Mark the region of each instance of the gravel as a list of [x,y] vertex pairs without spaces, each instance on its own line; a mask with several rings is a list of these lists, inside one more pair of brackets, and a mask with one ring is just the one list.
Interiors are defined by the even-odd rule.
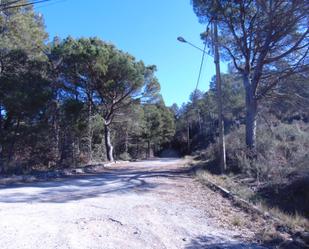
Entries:
[[[9,185],[0,187],[0,247],[16,249],[57,248],[91,249],[100,248],[122,249],[133,248],[185,248],[190,249],[197,248],[260,249],[265,248],[251,242],[254,238],[254,231],[259,226],[264,225],[260,221],[249,216],[236,208],[232,207],[228,200],[201,185],[183,170],[184,161],[180,159],[162,159],[157,160],[111,165],[103,172],[92,175],[85,175],[43,182],[26,183]],[[248,226],[233,225],[232,219],[236,217],[248,221]]]

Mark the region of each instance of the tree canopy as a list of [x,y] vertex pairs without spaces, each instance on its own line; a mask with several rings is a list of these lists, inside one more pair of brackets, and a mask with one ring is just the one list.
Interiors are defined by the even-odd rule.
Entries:
[[284,1],[280,0],[272,1],[215,1],[193,0],[192,2],[194,11],[201,22],[206,23],[215,18],[217,18],[220,32],[220,43],[221,51],[227,60],[231,61],[234,67],[242,77],[246,95],[246,107],[247,111],[246,132],[246,142],[249,148],[255,148],[256,126],[256,118],[259,101],[267,95],[281,82],[295,74],[301,74],[308,70],[309,35],[308,22],[308,13],[309,7],[306,1]]
[[2,9],[0,16],[0,123],[1,128],[0,149],[2,170],[6,171],[13,170],[17,167],[23,169],[46,166],[50,167],[60,165],[65,166],[81,164],[97,160],[112,160],[124,157],[145,157],[150,149],[148,143],[149,137],[148,114],[144,111],[151,106],[158,109],[162,129],[151,145],[152,151],[156,154],[168,143],[173,134],[174,120],[168,108],[165,107],[160,94],[160,85],[155,75],[156,68],[154,65],[146,66],[142,61],[138,61],[131,55],[116,48],[113,44],[105,42],[98,38],[81,38],[75,39],[71,37],[62,40],[56,37],[50,44],[46,43],[47,36],[42,17],[33,11],[33,6],[24,0],[21,7]]

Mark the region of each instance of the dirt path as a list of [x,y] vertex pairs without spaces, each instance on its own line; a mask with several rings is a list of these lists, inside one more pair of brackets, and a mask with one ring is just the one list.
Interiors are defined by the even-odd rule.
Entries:
[[0,248],[28,249],[45,248],[78,248],[82,249],[109,248],[191,248],[221,248],[236,249],[263,248],[244,242],[247,238],[253,237],[253,233],[247,228],[230,227],[226,219],[235,217],[243,220],[250,219],[239,210],[232,208],[227,200],[196,182],[192,177],[182,171],[181,165],[184,161],[173,159],[167,159],[132,163],[125,165],[118,165],[104,173],[40,183],[14,185],[0,188]]

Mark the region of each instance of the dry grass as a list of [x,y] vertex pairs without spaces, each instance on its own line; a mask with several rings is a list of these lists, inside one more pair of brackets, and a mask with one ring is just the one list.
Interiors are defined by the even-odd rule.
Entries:
[[256,197],[254,191],[247,187],[239,184],[233,180],[233,176],[224,175],[222,176],[212,174],[205,170],[199,170],[196,172],[197,178],[203,181],[204,179],[209,180],[214,183],[225,188],[231,192],[235,195],[246,200],[252,200]]
[[269,244],[276,243],[274,244],[279,243],[279,244],[282,242],[286,239],[282,234],[277,231],[276,230],[275,228],[270,226],[266,226],[266,227],[260,230],[257,235],[259,241]]
[[[198,179],[202,182],[206,180],[211,182],[224,188],[231,192],[233,194],[251,203],[258,207],[262,211],[268,213],[272,216],[278,219],[285,225],[291,229],[295,231],[296,230],[300,230],[309,231],[309,224],[308,219],[299,214],[288,214],[282,211],[278,208],[273,208],[268,206],[256,195],[254,191],[244,184],[238,182],[233,180],[233,176],[225,175],[221,176],[212,174],[205,170],[201,169],[196,171],[196,175]],[[241,226],[241,220],[239,220],[237,216],[232,221],[233,225],[237,226]]]
[[286,225],[293,230],[300,230],[308,231],[309,229],[309,223],[308,219],[297,213],[295,214],[288,214],[280,210],[279,208],[275,207],[269,207],[265,204],[262,202],[260,202],[256,204],[259,208],[260,209],[270,214],[275,217],[276,217],[280,220]]
[[233,217],[231,221],[232,225],[237,227],[241,227],[245,224],[242,223],[244,222],[241,216],[239,216],[237,215]]

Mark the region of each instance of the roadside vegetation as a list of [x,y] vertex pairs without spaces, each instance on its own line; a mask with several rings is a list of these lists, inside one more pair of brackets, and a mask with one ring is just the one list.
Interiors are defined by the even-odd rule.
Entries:
[[[222,107],[225,132],[226,168],[223,175],[217,175],[220,158],[218,142],[219,127],[217,80],[214,76],[206,93],[196,90],[190,95],[190,101],[181,106],[173,105],[167,108],[160,94],[160,82],[156,79],[156,65],[146,65],[131,55],[96,37],[68,38],[48,38],[43,19],[26,0],[20,1],[21,5],[9,8],[10,0],[3,0],[0,5],[0,174],[23,174],[36,170],[49,170],[88,165],[104,161],[131,160],[163,155],[192,155],[199,165],[198,178],[214,182],[242,198],[249,201],[284,221],[292,229],[308,230],[309,204],[309,39],[308,19],[309,7],[307,1],[210,1],[192,0],[193,9],[200,22],[208,26],[215,20],[218,24],[220,57],[228,63],[228,71],[222,74]],[[213,53],[212,36],[209,29],[200,36]],[[234,225],[240,225],[242,221],[235,216]]]
[[19,1],[22,7],[5,8],[11,1],[2,1],[0,16],[0,167],[0,173],[25,173],[35,169],[52,169],[62,167],[74,167],[98,162],[150,157],[162,150],[174,134],[174,121],[172,112],[165,105],[160,93],[160,85],[155,75],[156,67],[152,65],[148,66],[141,61],[137,61],[133,56],[98,38],[50,38],[51,42],[47,42],[48,35],[45,30],[43,17],[34,11],[32,5],[27,5],[27,1]]
[[[200,179],[210,179],[235,194],[258,205],[284,220],[293,228],[300,227],[304,230],[308,230],[309,207],[309,159],[308,155],[309,141],[309,103],[308,28],[305,24],[308,20],[308,4],[303,1],[241,1],[237,2],[225,1],[197,1],[192,1],[194,10],[200,21],[206,25],[216,19],[219,29],[221,57],[230,63],[228,72],[222,75],[223,112],[225,131],[225,142],[227,167],[224,175],[217,175],[220,171],[220,152],[218,138],[218,112],[216,78],[214,77],[207,92],[194,91],[191,95],[190,101],[180,107],[173,105],[176,121],[176,132],[173,142],[184,154],[193,154],[200,167],[198,175]],[[201,34],[201,38],[213,48],[212,36],[209,31]],[[285,22],[284,16],[291,16],[290,20]]]

